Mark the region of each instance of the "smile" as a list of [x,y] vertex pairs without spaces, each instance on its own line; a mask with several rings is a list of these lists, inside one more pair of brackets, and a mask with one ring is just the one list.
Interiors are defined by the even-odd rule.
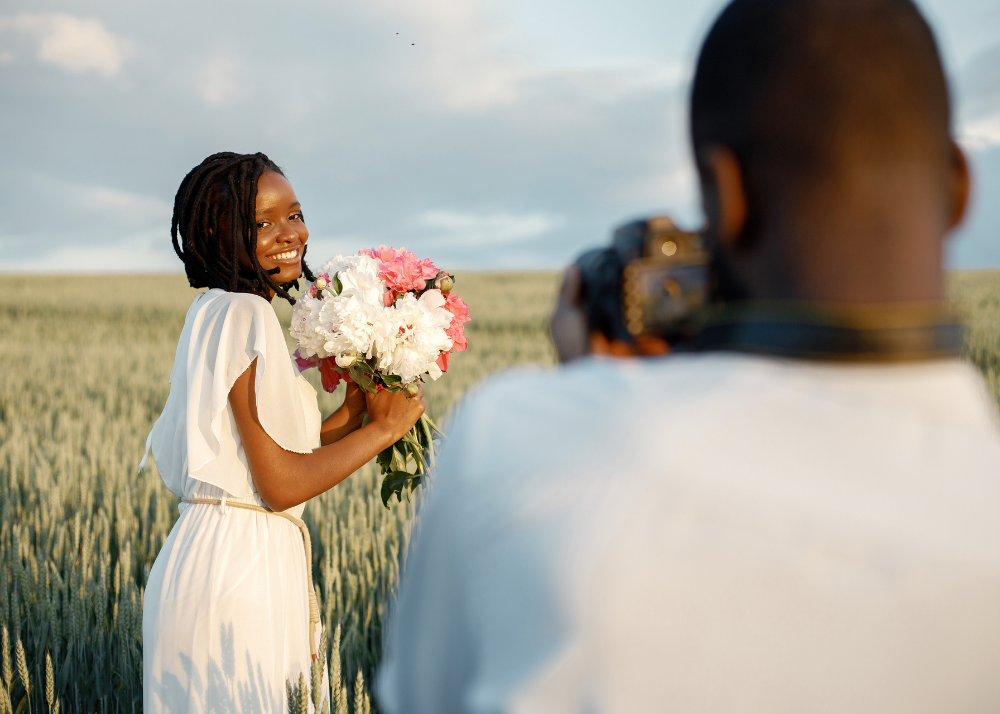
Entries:
[[268,256],[271,260],[276,261],[282,261],[294,259],[298,256],[298,249],[294,249],[288,251]]

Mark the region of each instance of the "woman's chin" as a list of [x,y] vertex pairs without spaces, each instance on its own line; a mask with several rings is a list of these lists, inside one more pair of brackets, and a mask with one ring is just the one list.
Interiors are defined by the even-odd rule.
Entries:
[[281,266],[281,271],[275,275],[273,277],[279,285],[298,280],[302,276],[301,263],[293,266]]

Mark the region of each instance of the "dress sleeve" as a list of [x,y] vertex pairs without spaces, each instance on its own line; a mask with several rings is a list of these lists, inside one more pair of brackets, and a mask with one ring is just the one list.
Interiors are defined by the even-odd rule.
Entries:
[[255,387],[259,422],[269,436],[286,451],[310,454],[309,430],[294,368],[288,353],[282,329],[270,304],[255,295],[222,292],[197,313],[193,322],[187,357],[187,390],[186,410],[187,473],[189,477],[221,488],[237,497],[246,495],[250,487],[245,469],[234,463],[235,457],[245,461],[228,398],[234,382],[257,359]]

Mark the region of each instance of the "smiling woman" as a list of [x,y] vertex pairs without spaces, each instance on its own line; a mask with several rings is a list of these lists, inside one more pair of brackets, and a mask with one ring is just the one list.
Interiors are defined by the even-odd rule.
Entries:
[[[257,262],[279,285],[295,282],[306,267],[302,261],[309,235],[297,197],[290,183],[283,174],[273,171],[265,171],[258,180],[256,202],[256,252]],[[241,244],[240,263],[243,268],[252,269],[253,265],[245,246]]]
[[[176,196],[171,231],[174,248],[184,263],[190,286],[197,288],[218,288],[233,292],[247,292],[271,299],[276,294],[295,304],[288,292],[302,274],[312,281],[312,275],[303,259],[308,235],[299,203],[292,186],[278,166],[262,153],[244,155],[221,151],[207,158],[186,176]],[[283,255],[295,250],[295,256]]]
[[303,260],[309,235],[296,193],[279,168],[263,154],[243,155],[226,153],[210,156],[184,179],[175,200],[171,237],[193,287],[205,287],[188,310],[170,377],[170,396],[146,443],[168,489],[181,498],[180,515],[150,570],[143,603],[143,667],[144,711],[282,711],[286,680],[312,679],[317,692],[325,678],[318,610],[312,581],[309,532],[300,518],[307,500],[335,486],[407,433],[424,411],[424,400],[388,390],[371,396],[349,383],[344,404],[322,422],[315,392],[292,362],[271,300],[277,295],[295,303],[289,292],[303,273],[312,278]]

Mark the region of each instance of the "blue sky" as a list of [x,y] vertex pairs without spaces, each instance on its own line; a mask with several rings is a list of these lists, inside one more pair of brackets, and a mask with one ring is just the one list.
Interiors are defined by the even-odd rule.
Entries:
[[[0,271],[177,271],[181,266],[169,245],[169,216],[174,191],[185,173],[208,154],[218,150],[265,151],[285,169],[304,204],[314,260],[380,243],[407,247],[448,266],[471,268],[541,268],[562,266],[583,248],[604,242],[612,226],[638,215],[667,210],[693,226],[700,218],[686,135],[686,104],[691,68],[702,36],[722,3],[711,0],[292,0],[284,3],[189,0],[140,4],[123,0],[6,0],[0,11],[0,129],[6,141],[0,156]],[[956,267],[1000,267],[1000,7],[996,0],[925,0],[921,4],[938,33],[956,96],[956,130],[971,156],[976,184],[972,214],[951,243],[949,261]]]

